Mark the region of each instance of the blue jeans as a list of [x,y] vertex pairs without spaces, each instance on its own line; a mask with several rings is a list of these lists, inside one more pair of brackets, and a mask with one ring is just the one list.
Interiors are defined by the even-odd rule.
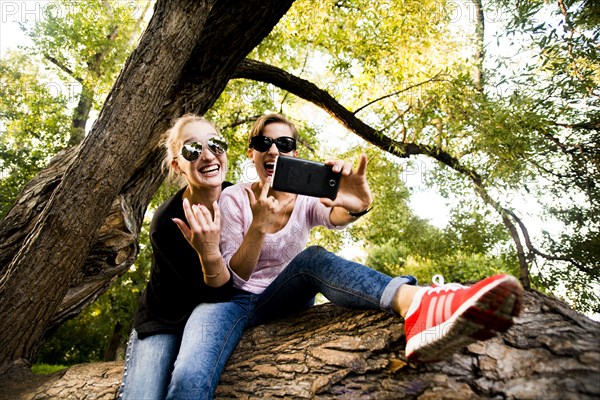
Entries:
[[295,257],[285,269],[264,292],[258,295],[239,290],[229,302],[199,304],[188,320],[184,330],[181,346],[173,371],[167,397],[169,399],[211,399],[227,361],[237,345],[244,331],[251,327],[304,310],[313,305],[316,294],[320,292],[333,303],[346,308],[383,310],[393,312],[391,306],[394,295],[402,284],[416,284],[416,279],[410,276],[393,278],[360,264],[343,259],[318,246],[308,248]]
[[125,364],[122,382],[119,391],[119,398],[141,400],[161,400],[165,398],[170,381],[174,362],[178,354],[182,335],[174,334],[156,334],[140,340],[134,328],[131,334],[127,347]]

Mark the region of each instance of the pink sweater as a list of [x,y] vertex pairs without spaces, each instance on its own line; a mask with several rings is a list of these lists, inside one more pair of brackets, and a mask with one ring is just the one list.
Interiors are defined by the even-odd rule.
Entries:
[[[331,208],[323,206],[317,198],[298,195],[291,217],[285,227],[275,233],[266,235],[257,266],[247,282],[232,271],[234,286],[255,294],[261,294],[266,288],[281,272],[293,258],[305,248],[310,231],[315,226],[322,225],[331,229],[338,229],[330,221]],[[222,254],[227,265],[229,266],[230,260],[240,247],[252,221],[252,213],[247,193],[244,187],[249,187],[252,183],[240,183],[227,188],[222,192],[219,204],[221,211],[221,240],[220,245]]]

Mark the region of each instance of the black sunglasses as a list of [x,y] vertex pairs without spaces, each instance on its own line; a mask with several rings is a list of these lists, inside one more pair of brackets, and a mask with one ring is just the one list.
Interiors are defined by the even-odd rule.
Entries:
[[[200,142],[190,142],[183,145],[181,150],[181,154],[184,159],[191,162],[197,160],[202,152],[203,148],[203,144]],[[221,137],[211,137],[207,142],[207,147],[213,154],[217,155],[221,155],[225,153],[228,147],[227,141]]]
[[260,135],[252,138],[250,143],[250,147],[260,152],[265,152],[269,150],[274,142],[279,151],[285,153],[291,152],[296,149],[296,140],[291,137],[281,137],[274,139],[264,136]]

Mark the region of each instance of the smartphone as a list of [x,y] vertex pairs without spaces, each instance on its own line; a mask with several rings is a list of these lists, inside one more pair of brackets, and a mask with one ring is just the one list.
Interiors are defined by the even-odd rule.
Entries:
[[279,191],[288,192],[322,198],[328,198],[334,200],[337,194],[341,177],[341,173],[334,173],[331,166],[319,162],[293,157],[279,155],[276,160],[272,183],[272,189]]

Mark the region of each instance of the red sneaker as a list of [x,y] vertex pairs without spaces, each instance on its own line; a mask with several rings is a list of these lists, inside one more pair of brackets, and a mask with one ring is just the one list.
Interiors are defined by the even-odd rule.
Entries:
[[416,294],[405,317],[406,347],[406,355],[409,361],[427,362],[441,360],[470,344],[478,340],[484,340],[494,337],[497,333],[506,331],[513,325],[513,317],[518,315],[520,310],[523,290],[517,279],[510,275],[500,274],[485,279],[470,287],[466,287],[458,284],[443,284],[443,278],[437,274],[433,279],[441,278],[441,283],[432,287],[425,287]]

